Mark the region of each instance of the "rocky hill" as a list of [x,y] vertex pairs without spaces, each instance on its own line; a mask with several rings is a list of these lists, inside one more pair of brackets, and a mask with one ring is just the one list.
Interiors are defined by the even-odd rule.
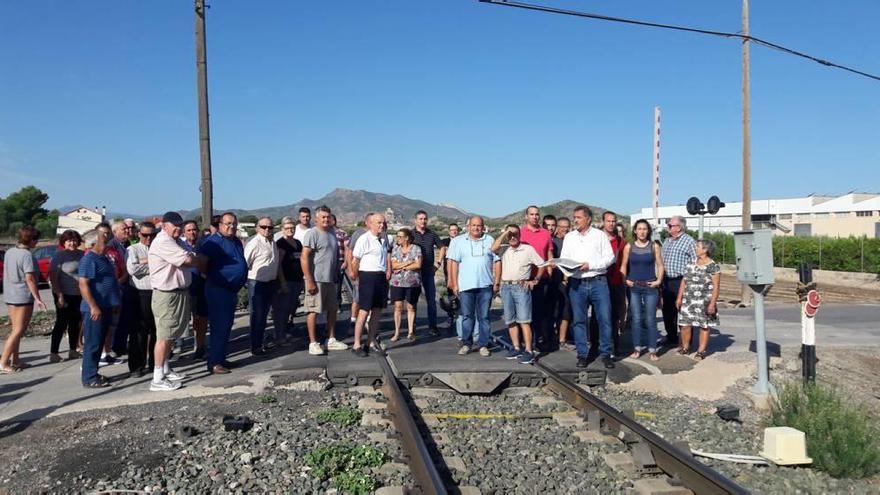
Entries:
[[[353,225],[362,220],[365,214],[372,211],[379,211],[384,212],[389,208],[393,209],[396,219],[400,222],[405,224],[410,222],[418,210],[425,210],[431,218],[441,217],[445,219],[463,220],[469,213],[451,205],[435,205],[422,200],[412,199],[399,194],[391,195],[360,190],[337,188],[321,198],[315,199],[305,198],[293,204],[260,208],[251,210],[237,209],[231,210],[240,216],[251,215],[259,216],[268,215],[274,219],[278,219],[286,215],[296,216],[297,210],[303,206],[313,209],[321,205],[328,205],[337,216],[340,225]],[[201,210],[195,209],[181,212],[186,217],[192,218],[199,214]]]

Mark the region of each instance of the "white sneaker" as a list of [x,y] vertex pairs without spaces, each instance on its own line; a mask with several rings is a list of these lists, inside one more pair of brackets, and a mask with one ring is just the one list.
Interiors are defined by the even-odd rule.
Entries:
[[185,379],[185,375],[181,373],[178,373],[174,371],[170,371],[169,373],[165,374],[165,379],[169,381],[176,382],[183,381],[181,380]]
[[352,323],[356,323],[356,317],[352,316],[351,318],[350,316],[350,322]]
[[487,357],[491,355],[491,353],[487,347],[481,347],[479,350],[480,355],[484,357]]
[[159,382],[151,381],[149,391],[173,391],[179,389],[181,386],[180,382],[172,382],[167,379],[163,379],[163,380]]
[[313,342],[309,344],[309,349],[308,351],[309,355],[313,355],[317,356],[326,354],[324,350],[319,343],[315,342]]
[[345,343],[340,342],[334,338],[329,338],[325,347],[329,350],[344,350],[348,349],[348,345],[344,344]]
[[470,350],[469,346],[462,344],[458,351],[458,355],[467,355]]

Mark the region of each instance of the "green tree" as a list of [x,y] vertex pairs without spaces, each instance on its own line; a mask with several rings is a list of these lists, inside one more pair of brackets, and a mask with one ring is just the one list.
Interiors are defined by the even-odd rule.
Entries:
[[57,223],[57,211],[50,212],[42,207],[49,198],[48,194],[33,186],[27,186],[3,199],[0,199],[0,232],[11,233],[24,225],[33,225],[38,228],[43,236],[54,236]]

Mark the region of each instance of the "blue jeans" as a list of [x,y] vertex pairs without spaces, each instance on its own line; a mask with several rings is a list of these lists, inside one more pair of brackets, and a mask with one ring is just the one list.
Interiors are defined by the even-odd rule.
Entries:
[[587,336],[587,321],[588,309],[592,304],[593,310],[597,317],[600,332],[600,356],[609,358],[613,352],[611,329],[611,310],[610,297],[607,280],[603,275],[595,278],[587,279],[569,278],[568,282],[570,299],[573,313],[573,321],[572,325],[578,358],[586,358],[589,352],[589,348]]
[[[640,351],[646,347],[651,352],[655,352],[657,347],[657,338],[658,332],[656,320],[656,313],[659,296],[659,289],[635,285],[630,290],[630,296],[631,326],[633,345],[635,349]],[[645,342],[645,332],[647,336],[647,342]]]
[[82,360],[81,380],[83,385],[88,385],[94,382],[98,379],[98,362],[100,358],[104,342],[113,320],[113,308],[101,308],[101,317],[96,321],[91,320],[89,311],[82,312],[84,346],[84,350]]
[[274,328],[268,340],[272,340],[284,338],[287,333],[287,326],[288,316],[295,312],[299,301],[299,297],[304,289],[304,282],[300,280],[298,281],[286,281],[287,292],[282,292],[280,289],[275,293],[272,304],[272,311],[274,323]]
[[205,283],[205,290],[210,328],[209,341],[210,353],[207,365],[209,372],[214,365],[222,364],[226,361],[228,341],[231,333],[237,301],[237,291],[230,290],[210,283]]
[[249,299],[251,350],[257,350],[263,348],[264,335],[268,316],[275,293],[277,289],[277,284],[275,280],[265,282],[249,279],[247,283]]
[[484,287],[460,292],[459,297],[461,303],[462,325],[462,340],[464,344],[470,346],[473,339],[474,326],[478,324],[478,347],[487,347],[489,342],[490,335],[489,312],[492,295],[492,287]]
[[421,270],[421,276],[422,288],[426,299],[428,319],[430,329],[437,329],[437,323],[436,290],[433,267],[432,265],[428,270]]
[[514,323],[531,323],[532,319],[532,295],[529,289],[521,285],[505,284],[501,288],[501,295],[503,306],[504,323],[510,325]]

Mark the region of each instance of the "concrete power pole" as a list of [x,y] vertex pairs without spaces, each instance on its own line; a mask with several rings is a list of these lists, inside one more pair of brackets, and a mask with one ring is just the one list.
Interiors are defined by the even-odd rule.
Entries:
[[[742,53],[742,96],[743,100],[742,121],[743,128],[742,167],[743,178],[742,207],[742,231],[751,230],[751,162],[750,139],[750,66],[749,51],[750,47],[749,34],[749,0],[743,0],[742,7],[742,34],[747,37],[743,40]],[[751,289],[743,283],[742,288],[742,303],[749,304],[751,300]]]
[[195,0],[195,33],[199,126],[200,163],[201,169],[202,217],[201,227],[204,228],[210,221],[213,214],[213,195],[210,144],[208,100],[207,83],[206,41],[205,30],[205,0]]

